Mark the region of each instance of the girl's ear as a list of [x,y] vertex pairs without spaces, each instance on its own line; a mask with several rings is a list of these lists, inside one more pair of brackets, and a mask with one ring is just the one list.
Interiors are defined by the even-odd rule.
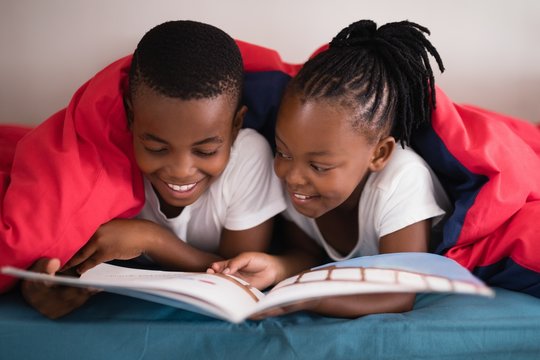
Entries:
[[394,137],[388,136],[379,141],[373,150],[372,158],[370,162],[369,169],[374,172],[382,170],[385,166],[389,160],[395,148],[396,144]]
[[133,107],[132,103],[131,98],[128,94],[123,97],[123,101],[127,119],[128,128],[132,131],[133,119],[134,115],[133,114]]
[[233,143],[236,138],[239,132],[239,131],[242,127],[245,115],[246,115],[248,108],[244,105],[242,105],[236,113],[234,119],[233,118],[232,131],[232,135]]

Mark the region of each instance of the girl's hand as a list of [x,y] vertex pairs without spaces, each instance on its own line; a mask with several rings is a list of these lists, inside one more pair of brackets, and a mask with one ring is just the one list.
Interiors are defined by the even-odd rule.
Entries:
[[268,317],[274,317],[284,315],[295,312],[302,311],[313,311],[319,304],[321,300],[319,299],[313,299],[292,304],[275,308],[258,313],[255,314],[250,317],[251,320],[261,320]]
[[[21,283],[21,292],[26,302],[42,314],[51,319],[55,319],[65,315],[77,308],[83,305],[94,292],[90,290],[81,288],[54,285],[40,281],[23,280]],[[41,258],[28,270],[52,275],[56,274],[60,267],[60,259]]]
[[101,263],[115,259],[122,260],[127,260],[135,258],[144,253],[146,248],[152,237],[152,233],[158,225],[146,220],[130,219],[114,219],[100,227],[92,237],[65,265],[62,270],[66,270],[76,266],[76,272],[81,274],[95,266]]
[[258,289],[262,290],[274,284],[276,281],[280,265],[276,258],[271,255],[259,252],[245,252],[231,259],[212,263],[210,267],[207,269],[207,273],[218,273],[234,275],[246,281]]

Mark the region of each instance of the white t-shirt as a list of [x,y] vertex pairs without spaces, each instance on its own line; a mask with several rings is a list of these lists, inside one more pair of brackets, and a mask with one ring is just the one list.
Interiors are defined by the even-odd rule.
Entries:
[[273,171],[273,161],[270,147],[266,140],[253,129],[241,129],[231,149],[229,161],[224,171],[194,203],[185,207],[178,217],[168,218],[161,212],[158,199],[149,181],[145,179],[145,190],[146,202],[138,218],[150,220],[162,225],[171,230],[182,240],[201,250],[216,253],[219,247],[221,232],[223,228],[231,230],[244,230],[257,226],[285,209],[286,205],[280,182]]
[[330,258],[336,261],[354,257],[379,254],[379,242],[380,238],[414,223],[434,217],[433,225],[435,225],[451,207],[449,200],[439,181],[424,160],[411,149],[397,146],[391,158],[383,170],[370,174],[360,197],[358,214],[359,234],[356,244],[350,253],[343,255],[333,248],[326,242],[318,228],[315,219],[309,218],[297,212],[287,195],[287,209],[284,213],[285,217],[297,224],[305,233],[323,247]]

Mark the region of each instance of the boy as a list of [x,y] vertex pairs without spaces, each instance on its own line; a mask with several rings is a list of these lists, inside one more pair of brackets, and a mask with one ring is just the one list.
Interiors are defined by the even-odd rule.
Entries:
[[[90,202],[99,216],[89,216],[90,220],[102,225],[85,245],[64,265],[63,270],[73,268],[80,273],[99,263],[114,259],[130,259],[145,255],[165,268],[189,271],[204,271],[213,261],[236,255],[243,251],[265,251],[270,240],[273,216],[286,208],[278,180],[272,172],[270,147],[254,130],[241,129],[243,118],[247,110],[240,102],[243,74],[241,54],[233,39],[216,27],[191,21],[175,21],[162,24],[149,31],[141,40],[131,60],[128,88],[123,82],[129,59],[123,59],[101,72],[76,94],[67,114],[75,116],[74,123],[55,119],[65,127],[75,125],[77,146],[94,155],[77,162],[77,169],[89,167],[97,184],[103,184],[102,177],[108,178],[105,188],[90,185],[88,193],[76,194],[75,200],[82,199],[83,208]],[[25,282],[21,286],[25,299],[43,314],[52,318],[64,315],[85,302],[90,294],[78,289],[51,287],[39,283]],[[65,260],[51,252],[32,266],[31,270],[55,274]],[[88,93],[112,82],[110,94],[97,91],[98,98]],[[105,142],[98,138],[86,139],[85,134],[106,131]],[[110,103],[114,105],[97,114],[91,112]],[[145,201],[144,207],[135,220],[130,218],[140,210],[141,200]],[[119,197],[120,209],[107,196]],[[100,145],[109,148],[118,145],[112,152],[102,151]],[[132,209],[124,207],[129,203],[124,196],[132,197]],[[97,209],[100,199],[109,209]],[[73,216],[74,221],[88,221]],[[63,176],[72,176],[64,171]]]

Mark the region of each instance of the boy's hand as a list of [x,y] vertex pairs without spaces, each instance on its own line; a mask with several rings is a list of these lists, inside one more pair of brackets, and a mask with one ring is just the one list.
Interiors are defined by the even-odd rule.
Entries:
[[[83,305],[94,292],[89,290],[80,288],[55,285],[40,281],[23,280],[21,283],[21,292],[25,301],[42,314],[51,319],[55,319],[65,315],[77,308]],[[57,273],[60,267],[60,259],[41,258],[35,264],[27,270],[54,275]]]
[[141,255],[145,250],[145,245],[152,227],[156,225],[148,221],[133,219],[115,219],[101,226],[92,237],[65,265],[62,270],[69,269],[76,266],[76,272],[81,274],[101,263],[112,260],[127,260],[135,258]]
[[253,286],[261,290],[273,285],[276,281],[279,267],[279,263],[274,256],[268,254],[257,252],[245,252],[231,259],[217,262],[215,262],[207,269],[207,273],[222,273],[237,276],[248,282]]

